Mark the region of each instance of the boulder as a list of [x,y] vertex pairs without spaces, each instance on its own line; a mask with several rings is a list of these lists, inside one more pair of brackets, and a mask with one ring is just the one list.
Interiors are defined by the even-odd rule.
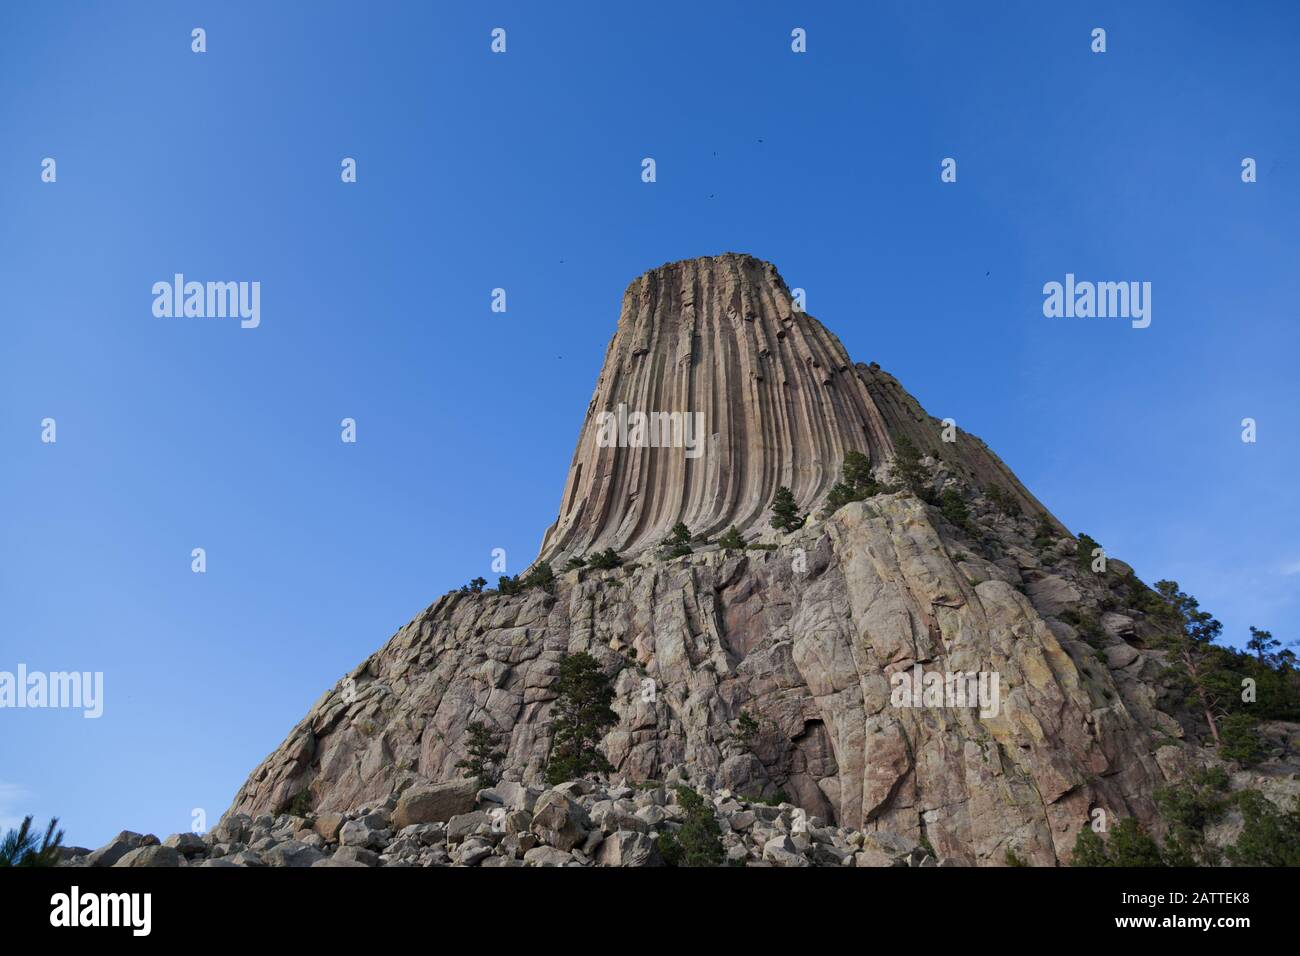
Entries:
[[478,788],[473,780],[459,780],[446,783],[410,788],[399,796],[396,807],[392,814],[392,825],[399,829],[413,824],[447,822],[454,816],[475,810]]

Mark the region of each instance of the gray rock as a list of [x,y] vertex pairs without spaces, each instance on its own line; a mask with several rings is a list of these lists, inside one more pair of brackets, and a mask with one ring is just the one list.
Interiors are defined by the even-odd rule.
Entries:
[[566,866],[574,862],[571,853],[549,846],[537,846],[525,853],[523,859],[524,865],[549,867],[558,866]]
[[266,862],[272,866],[299,867],[309,867],[325,856],[316,848],[294,841],[275,845],[266,854]]
[[330,859],[352,865],[354,864],[371,867],[379,866],[379,855],[373,851],[360,846],[341,846],[334,853]]
[[176,867],[181,865],[181,855],[175,848],[166,846],[151,844],[129,851],[114,863],[113,867]]
[[561,850],[568,851],[579,845],[585,838],[590,822],[582,806],[558,790],[549,790],[541,795],[534,807],[531,829],[542,842]]
[[108,867],[114,866],[117,862],[129,852],[143,846],[144,835],[130,831],[121,831],[112,841],[89,854],[87,858],[87,864],[91,866]]
[[486,827],[490,830],[493,822],[486,811],[475,811],[453,817],[447,824],[447,842],[451,845],[457,845],[471,835],[477,833],[480,827]]
[[399,829],[413,824],[424,823],[447,822],[454,816],[471,812],[475,809],[477,788],[472,780],[457,780],[430,786],[414,787],[403,792],[398,799],[396,807],[392,815],[392,824]]
[[621,830],[605,838],[600,845],[596,855],[596,862],[603,866],[631,867],[662,866],[663,860],[659,852],[657,842],[643,832],[629,830]]
[[176,850],[182,855],[188,858],[207,853],[209,849],[208,844],[197,834],[190,832],[184,832],[171,835],[164,840],[162,845]]

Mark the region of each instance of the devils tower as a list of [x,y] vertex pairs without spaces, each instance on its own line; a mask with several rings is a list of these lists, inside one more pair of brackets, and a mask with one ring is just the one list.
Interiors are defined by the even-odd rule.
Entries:
[[[594,657],[613,686],[616,721],[600,743],[617,790],[683,779],[751,801],[789,802],[817,822],[926,846],[959,865],[999,865],[1011,856],[1039,866],[1067,862],[1077,834],[1097,812],[1156,823],[1152,794],[1195,754],[1192,725],[1160,688],[1159,620],[1148,613],[1150,592],[1116,559],[1100,574],[1078,560],[1080,545],[980,440],[960,430],[949,435],[892,377],[874,365],[853,364],[835,335],[795,305],[774,265],[728,253],[661,266],[631,283],[581,428],[555,521],[545,533],[538,558],[558,573],[549,587],[447,593],[328,691],[238,791],[222,827],[305,805],[319,820],[395,803],[397,797],[461,778],[470,724],[488,725],[503,737],[503,781],[516,792],[543,785],[561,660],[582,651]],[[598,442],[599,422],[619,409],[700,416],[702,452]],[[898,699],[898,679],[925,673],[989,676],[993,700]],[[850,451],[865,454],[874,475],[869,493],[832,509],[826,499]],[[784,485],[809,519],[794,531],[774,530],[770,506]],[[690,554],[664,556],[659,542],[680,521],[695,536]],[[912,449],[925,480],[910,487],[899,480],[901,448]],[[733,833],[735,860],[766,862],[785,850],[753,849]],[[615,858],[636,848],[640,828],[619,825]],[[715,538],[734,525],[749,541],[745,549],[721,549]],[[621,567],[581,566],[584,559],[607,549],[622,554]]]
[[[766,527],[765,514],[779,486],[788,486],[798,501],[818,502],[836,480],[846,451],[861,451],[880,463],[894,456],[894,441],[905,435],[931,445],[935,434],[919,407],[889,376],[852,363],[838,339],[813,317],[797,309],[789,289],[773,265],[746,255],[728,254],[665,265],[636,279],[624,293],[620,318],[586,414],[563,493],[560,513],[542,541],[541,558],[558,558],[608,547],[631,554],[659,542],[678,521],[707,536],[735,525],[741,530]],[[601,413],[613,414],[619,406],[642,411],[701,415],[704,447],[699,457],[664,453],[632,454],[625,448],[602,446],[598,434]],[[999,480],[1031,509],[1042,510],[1012,474],[980,445],[958,445],[956,463],[987,480]]]

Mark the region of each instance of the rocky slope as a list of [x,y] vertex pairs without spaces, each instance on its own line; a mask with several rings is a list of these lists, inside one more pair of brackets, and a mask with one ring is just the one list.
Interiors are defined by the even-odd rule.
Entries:
[[[233,815],[205,835],[175,834],[166,839],[125,831],[97,851],[69,848],[63,865],[103,867],[182,866],[228,867],[519,866],[662,866],[661,841],[686,818],[677,791],[663,785],[607,785],[595,780],[574,780],[544,791],[508,783],[480,792],[467,781],[412,788],[375,806],[363,806],[346,813]],[[946,865],[914,839],[832,826],[790,804],[751,803],[726,790],[714,792],[704,789],[702,794],[719,822],[724,865],[799,867],[918,867]],[[668,782],[700,786],[674,773]]]
[[[615,570],[562,573],[553,592],[447,594],[426,609],[329,691],[242,786],[222,823],[278,815],[297,798],[319,816],[392,805],[404,793],[458,778],[468,723],[482,720],[507,739],[506,783],[539,784],[550,746],[549,717],[561,658],[582,650],[597,657],[614,683],[619,721],[602,743],[619,781],[643,785],[685,773],[701,788],[734,794],[736,800],[786,800],[831,827],[932,847],[938,857],[956,864],[1002,864],[1009,852],[1034,865],[1067,860],[1077,832],[1095,809],[1157,825],[1150,794],[1189,759],[1184,726],[1161,709],[1158,654],[1148,649],[1155,625],[1141,612],[1145,589],[1114,559],[1103,574],[1076,560],[1076,543],[983,443],[963,431],[944,443],[941,428],[895,380],[874,366],[852,365],[837,340],[816,321],[791,309],[789,292],[772,265],[729,255],[665,266],[633,282],[581,433],[557,521],[546,534],[541,554],[556,561],[612,546],[633,561]],[[965,521],[902,491],[882,493],[821,518],[816,515],[848,449],[866,452],[881,480],[893,478],[902,435],[927,452],[932,492],[956,491],[970,514]],[[601,448],[595,438],[597,414],[623,403],[644,410],[704,412],[708,445],[696,460],[676,448]],[[997,705],[983,709],[949,701],[899,707],[890,680],[919,666],[923,672],[997,674]],[[684,557],[661,561],[652,547],[679,520],[710,537],[736,523],[764,548],[729,553],[709,544]],[[784,535],[767,526],[772,497],[783,483],[814,516],[800,530]]]

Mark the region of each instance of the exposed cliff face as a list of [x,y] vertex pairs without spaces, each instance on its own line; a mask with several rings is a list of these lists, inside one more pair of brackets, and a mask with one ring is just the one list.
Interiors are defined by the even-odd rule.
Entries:
[[[732,255],[665,266],[633,283],[585,421],[557,520],[543,542],[543,557],[560,558],[608,547],[641,556],[637,567],[564,573],[554,592],[450,594],[438,600],[328,693],[238,791],[231,812],[273,813],[305,789],[318,812],[374,804],[414,784],[455,778],[471,720],[498,727],[508,740],[507,779],[539,782],[550,746],[549,717],[561,658],[582,650],[597,656],[615,683],[620,721],[602,745],[620,777],[661,780],[678,764],[740,794],[771,797],[782,791],[811,814],[842,825],[927,838],[942,857],[966,863],[1001,863],[1008,848],[1036,865],[1064,859],[1092,809],[1152,820],[1151,791],[1165,780],[1157,736],[1182,737],[1178,723],[1155,708],[1158,659],[1143,649],[1152,626],[1133,608],[1122,563],[1096,575],[1074,561],[1075,542],[1057,525],[1050,536],[1038,525],[1044,509],[980,440],[961,432],[952,444],[939,441],[940,424],[878,368],[851,365],[838,341],[812,318],[791,311],[789,293],[771,265]],[[881,494],[784,535],[766,527],[771,498],[783,483],[814,516],[848,449],[866,451],[884,477],[902,434],[932,453],[933,491],[956,490],[971,512],[964,528],[905,491]],[[596,440],[597,414],[623,403],[640,410],[703,412],[709,445],[696,460],[679,448],[601,448]],[[983,708],[943,701],[900,706],[890,679],[919,666],[924,672],[997,674],[996,706]],[[760,534],[776,548],[726,554],[712,545],[667,562],[648,552],[678,520],[713,537],[732,523]],[[759,720],[757,734],[739,732],[741,711]],[[987,494],[995,486],[1019,504],[1008,508]]]
[[[923,448],[937,443],[938,429],[890,375],[852,363],[838,339],[814,318],[796,309],[790,291],[773,266],[745,255],[727,254],[666,265],[643,275],[625,291],[619,323],[588,407],[561,500],[560,515],[542,540],[541,558],[556,560],[610,548],[630,555],[657,544],[679,520],[697,533],[718,534],[730,526],[766,531],[768,510],[779,486],[788,486],[800,503],[819,501],[837,479],[846,450],[862,451],[878,463],[892,458],[896,439],[906,433]],[[666,414],[690,416],[701,425],[696,447],[620,447],[609,442],[608,417]],[[997,480],[1017,493],[1028,507],[1042,508],[982,443],[970,442],[949,452],[975,475]],[[650,426],[642,434],[648,441],[665,433]]]

